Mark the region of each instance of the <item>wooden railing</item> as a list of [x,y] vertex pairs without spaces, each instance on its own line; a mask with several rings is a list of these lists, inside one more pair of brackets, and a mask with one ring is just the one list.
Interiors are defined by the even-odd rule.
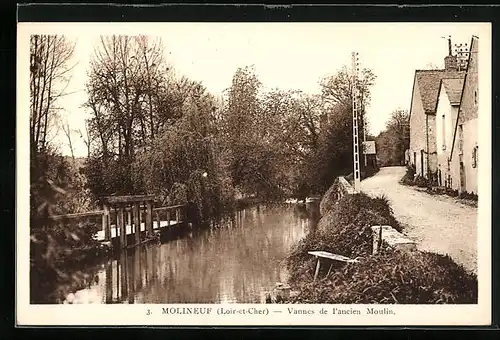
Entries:
[[[140,244],[143,231],[145,232],[146,238],[151,237],[154,233],[154,229],[162,229],[162,218],[166,215],[166,221],[163,225],[169,227],[173,224],[179,225],[187,220],[188,216],[184,205],[179,205],[153,208],[155,197],[150,195],[139,195],[137,196],[117,196],[103,197],[102,202],[103,209],[95,211],[49,216],[49,220],[57,222],[63,222],[74,223],[82,219],[96,218],[100,217],[102,226],[100,235],[104,234],[100,241],[110,241],[114,238],[119,237],[119,241],[122,248],[127,247],[127,235],[134,234],[135,236],[135,244]],[[154,228],[153,212],[155,215],[155,220],[157,228]],[[174,223],[170,220],[173,214],[175,217]],[[141,231],[142,223],[144,223],[144,230]],[[126,231],[128,226],[130,229],[130,234]],[[112,236],[112,228],[116,232]]]
[[59,221],[77,219],[88,217],[99,217],[103,215],[104,214],[104,210],[97,210],[99,211],[94,211],[86,212],[76,213],[61,215],[53,215],[49,216],[49,219],[55,221]]

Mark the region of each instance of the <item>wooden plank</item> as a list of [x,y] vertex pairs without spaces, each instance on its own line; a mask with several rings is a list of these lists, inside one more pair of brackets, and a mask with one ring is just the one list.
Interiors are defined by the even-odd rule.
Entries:
[[134,222],[133,220],[135,231],[135,240],[136,244],[140,244],[141,229],[140,213],[139,207],[139,203],[134,203],[133,208],[133,216]]
[[56,215],[48,216],[48,219],[55,221],[63,220],[68,219],[76,219],[84,217],[98,217],[103,215],[105,211],[104,210],[100,210],[98,211],[94,211],[78,213],[69,214],[61,215]]
[[147,201],[152,201],[156,198],[155,197],[154,195],[135,195],[131,196],[110,196],[102,197],[102,200],[106,202],[111,204],[120,203],[131,203]]
[[309,251],[308,254],[315,256],[319,258],[327,258],[327,259],[339,261],[351,263],[354,262],[358,262],[357,260],[346,257],[341,255],[335,254],[330,253],[325,251]]
[[181,208],[187,206],[185,205],[172,205],[174,206],[170,206],[158,207],[154,208],[153,211],[157,211],[172,210],[177,208]]

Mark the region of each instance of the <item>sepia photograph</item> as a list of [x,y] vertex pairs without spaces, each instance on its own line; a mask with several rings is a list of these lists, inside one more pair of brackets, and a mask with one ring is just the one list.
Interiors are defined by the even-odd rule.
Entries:
[[[329,314],[320,322],[335,323],[334,315],[361,316],[357,322],[366,323],[368,317],[404,317],[395,307],[426,305],[471,308],[471,322],[489,321],[490,285],[490,170],[491,70],[491,27],[483,23],[128,23],[18,23],[18,109],[17,296],[28,307],[55,307],[63,314],[78,306],[143,305],[140,315],[162,316],[215,313],[214,317],[252,315],[303,318]],[[437,308],[434,315],[446,316]]]

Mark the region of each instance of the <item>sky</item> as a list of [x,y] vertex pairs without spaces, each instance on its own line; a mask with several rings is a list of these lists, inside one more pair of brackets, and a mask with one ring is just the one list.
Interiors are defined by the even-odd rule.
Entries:
[[[203,83],[212,94],[219,95],[231,84],[232,76],[238,67],[254,65],[258,78],[266,88],[297,89],[309,93],[320,93],[319,81],[322,77],[333,74],[345,65],[351,66],[351,52],[359,52],[360,68],[371,68],[377,77],[372,90],[372,101],[367,110],[370,134],[376,135],[383,130],[391,112],[399,108],[409,110],[415,69],[427,69],[430,64],[440,67],[444,67],[444,58],[448,53],[448,44],[445,38],[451,35],[452,43],[470,43],[472,34],[480,37],[490,28],[480,23],[273,23],[140,23],[115,24],[81,23],[63,23],[59,24],[30,24],[30,33],[63,33],[76,44],[74,58],[75,66],[68,89],[69,94],[58,103],[73,130],[84,129],[84,123],[87,113],[80,107],[86,100],[84,89],[89,59],[93,53],[93,46],[98,43],[100,35],[117,34],[145,34],[161,38],[165,47],[166,60],[173,66],[177,73]],[[72,132],[75,156],[86,156],[86,148],[78,133]],[[61,129],[53,140],[64,154],[70,155],[67,139]]]

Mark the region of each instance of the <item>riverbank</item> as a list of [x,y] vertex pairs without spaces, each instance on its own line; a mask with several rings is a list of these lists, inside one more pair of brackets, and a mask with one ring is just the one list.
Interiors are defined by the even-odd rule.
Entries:
[[[338,202],[330,189],[321,201],[322,213],[317,230],[309,233],[306,237],[296,244],[288,258],[288,267],[290,275],[288,284],[295,293],[283,303],[385,303],[417,304],[438,303],[477,303],[477,277],[462,266],[454,262],[450,257],[428,252],[395,250],[386,247],[373,256],[373,234],[370,226],[379,225],[389,225],[400,232],[404,230],[395,218],[386,197],[370,197],[365,194],[346,194]],[[316,260],[308,251],[325,251],[359,260],[355,263],[334,263],[330,273],[327,265],[319,269],[318,280],[314,281]]]
[[[60,303],[69,292],[78,290],[83,288],[93,281],[94,277],[89,272],[89,268],[94,267],[96,271],[102,262],[112,257],[113,253],[111,248],[98,243],[93,243],[88,245],[72,248],[66,245],[58,244],[49,246],[52,248],[59,247],[59,254],[52,259],[41,258],[36,255],[31,259],[30,276],[30,303],[35,304],[47,304]],[[54,250],[46,250],[47,253]],[[31,253],[37,252],[32,250]]]

